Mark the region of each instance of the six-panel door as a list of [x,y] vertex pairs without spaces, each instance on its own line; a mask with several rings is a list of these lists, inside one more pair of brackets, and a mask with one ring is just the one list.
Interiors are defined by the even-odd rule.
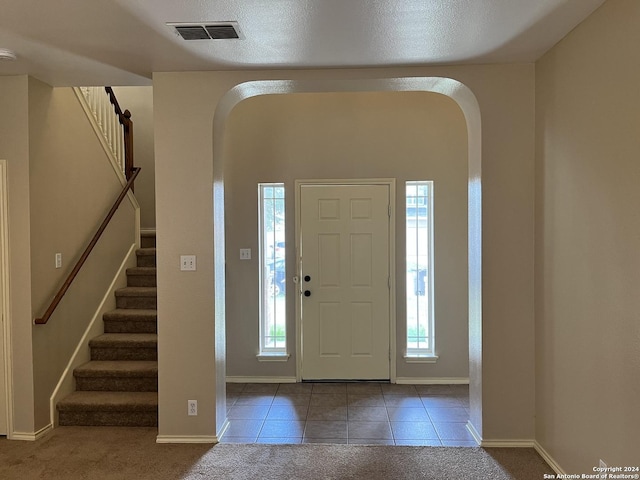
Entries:
[[307,380],[330,379],[390,379],[389,359],[389,305],[390,301],[389,280],[389,187],[385,185],[301,185],[300,200],[301,271],[302,309],[301,315],[302,335],[302,379]]

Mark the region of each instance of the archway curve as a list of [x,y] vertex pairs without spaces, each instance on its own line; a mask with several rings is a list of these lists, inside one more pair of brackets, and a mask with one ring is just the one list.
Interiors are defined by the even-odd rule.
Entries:
[[[428,92],[444,94],[454,100],[462,111],[466,121],[468,140],[468,223],[469,319],[470,429],[478,441],[482,438],[482,223],[481,158],[481,118],[479,105],[473,92],[464,84],[454,79],[443,77],[404,77],[404,78],[302,81],[294,80],[272,80],[243,82],[230,89],[219,101],[213,118],[214,246],[214,268],[216,309],[216,332],[224,332],[224,307],[225,296],[224,279],[224,165],[223,159],[225,125],[232,110],[242,101],[255,96],[302,93],[357,92]],[[217,370],[219,384],[224,382],[224,360]],[[224,349],[224,335],[217,335],[216,344]],[[223,414],[218,412],[218,418]]]

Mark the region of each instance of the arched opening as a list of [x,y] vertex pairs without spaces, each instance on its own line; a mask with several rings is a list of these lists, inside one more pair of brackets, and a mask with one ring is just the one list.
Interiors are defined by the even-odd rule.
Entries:
[[[470,425],[479,435],[482,431],[482,415],[481,374],[482,368],[481,259],[481,176],[480,114],[478,104],[472,92],[460,82],[446,78],[401,78],[358,81],[259,81],[243,83],[233,88],[221,99],[214,117],[214,248],[216,288],[216,332],[225,332],[224,302],[225,298],[224,273],[225,251],[224,209],[225,195],[225,166],[223,161],[225,148],[225,127],[232,110],[242,101],[255,96],[300,93],[357,92],[432,92],[442,94],[454,100],[462,110],[467,128],[468,162],[468,241],[469,357],[470,397]],[[218,368],[218,385],[224,382],[224,368]],[[225,339],[216,338],[217,343]]]

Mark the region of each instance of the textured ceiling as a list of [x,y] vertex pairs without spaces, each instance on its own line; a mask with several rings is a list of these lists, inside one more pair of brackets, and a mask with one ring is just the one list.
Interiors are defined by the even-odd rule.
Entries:
[[[29,74],[53,85],[127,85],[148,84],[153,71],[225,70],[239,69],[368,67],[449,64],[530,62],[535,60],[602,4],[604,0],[230,0],[113,0],[109,2],[94,0],[0,0],[0,47],[14,50],[19,60],[0,62],[0,75]],[[183,41],[167,23],[216,22],[237,21],[243,39]]]

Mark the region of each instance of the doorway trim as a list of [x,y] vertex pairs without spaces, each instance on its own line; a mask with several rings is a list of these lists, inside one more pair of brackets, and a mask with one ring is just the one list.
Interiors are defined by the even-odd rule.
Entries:
[[[300,245],[301,203],[301,187],[305,185],[381,185],[388,186],[389,190],[390,213],[389,220],[389,274],[390,280],[389,303],[389,374],[391,384],[396,382],[396,271],[396,231],[395,227],[396,219],[396,178],[382,178],[380,179],[311,179],[295,180],[295,243],[296,265],[296,275],[298,279],[302,278],[299,250]],[[302,305],[300,293],[300,280],[296,285],[295,305],[296,311],[296,382],[302,382]]]
[[6,419],[6,436],[11,440],[13,433],[13,405],[12,382],[12,360],[11,337],[11,322],[9,304],[9,274],[8,270],[9,260],[8,232],[7,183],[7,160],[0,160],[0,317],[0,333],[2,337],[4,358],[3,385],[5,398],[6,412],[0,411],[0,415],[4,415]]

